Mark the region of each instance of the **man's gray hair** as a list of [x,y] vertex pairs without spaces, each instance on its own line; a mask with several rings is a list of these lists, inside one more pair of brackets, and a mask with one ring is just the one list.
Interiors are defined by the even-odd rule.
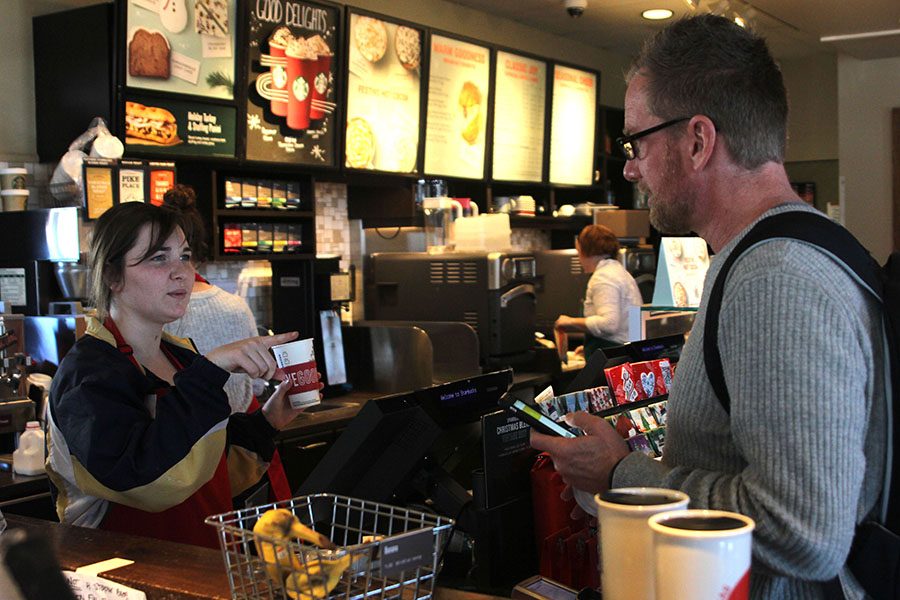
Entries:
[[663,121],[676,118],[704,115],[712,120],[734,160],[745,169],[754,170],[770,161],[782,163],[784,159],[787,131],[787,98],[781,71],[770,54],[764,39],[722,17],[711,15],[703,15],[682,20],[663,30],[648,40],[627,74],[628,81],[638,74],[647,77],[649,110]]

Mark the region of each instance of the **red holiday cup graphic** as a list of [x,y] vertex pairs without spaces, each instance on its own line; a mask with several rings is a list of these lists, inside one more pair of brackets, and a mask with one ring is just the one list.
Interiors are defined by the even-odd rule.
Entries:
[[329,80],[330,67],[332,55],[326,54],[324,55],[319,55],[315,65],[316,74],[313,81],[313,85],[310,114],[310,119],[322,119],[325,114],[323,101],[325,103]]
[[[288,78],[287,71],[284,64],[273,64],[271,67],[272,85],[273,89],[281,91],[286,91]],[[278,99],[279,100],[272,99],[270,102],[271,110],[275,115],[282,116],[287,116],[288,112],[288,102]],[[274,58],[285,58],[285,48],[270,42],[270,55]]]
[[293,408],[298,409],[320,403],[318,378],[312,339],[304,339],[271,347],[277,363],[284,373],[286,380],[290,381],[291,386],[287,394]]

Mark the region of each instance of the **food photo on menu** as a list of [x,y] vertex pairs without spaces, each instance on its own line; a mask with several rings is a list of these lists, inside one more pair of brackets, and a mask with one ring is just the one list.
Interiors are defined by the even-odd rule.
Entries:
[[420,67],[422,51],[422,35],[420,30],[371,16],[351,14],[350,24],[347,123],[345,142],[345,166],[356,169],[368,169],[407,173],[416,171],[419,129]]
[[234,49],[237,0],[127,0],[127,83],[129,87],[228,99],[234,98]]
[[170,111],[162,107],[148,106],[136,102],[126,101],[126,114],[125,118],[126,130],[126,144],[171,146],[179,144],[183,141],[179,138],[176,119]]
[[338,13],[336,9],[306,2],[289,2],[290,10],[274,10],[269,2],[251,6],[249,29],[247,116],[248,158],[318,164],[331,164],[334,139],[331,122],[336,109],[335,68],[339,61],[337,55],[337,33]]

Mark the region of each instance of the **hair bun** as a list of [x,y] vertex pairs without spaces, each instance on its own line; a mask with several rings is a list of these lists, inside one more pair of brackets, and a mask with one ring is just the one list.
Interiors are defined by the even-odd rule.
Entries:
[[184,184],[177,184],[165,193],[164,198],[164,205],[174,208],[181,211],[191,210],[195,210],[196,204],[196,193],[192,187]]

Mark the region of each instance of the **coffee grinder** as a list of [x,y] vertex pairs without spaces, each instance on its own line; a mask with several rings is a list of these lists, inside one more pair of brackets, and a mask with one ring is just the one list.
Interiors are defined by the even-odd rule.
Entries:
[[0,316],[0,454],[10,454],[15,450],[19,434],[25,430],[27,422],[35,419],[35,403],[20,393],[23,387],[22,380],[25,376],[25,367],[31,364],[30,358],[21,351],[24,346],[21,336],[22,319],[12,319]]

